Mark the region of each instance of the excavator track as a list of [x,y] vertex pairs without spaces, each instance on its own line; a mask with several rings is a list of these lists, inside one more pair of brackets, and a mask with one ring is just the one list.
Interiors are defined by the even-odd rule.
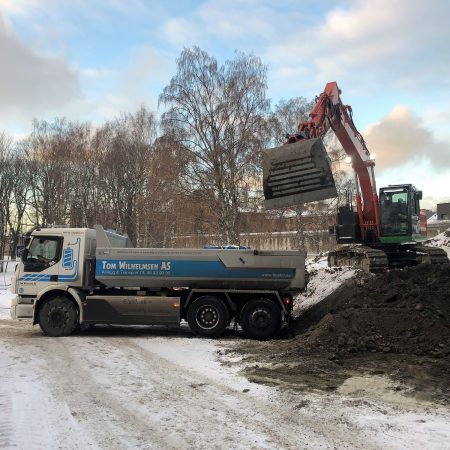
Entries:
[[328,266],[351,266],[368,272],[377,273],[382,272],[388,269],[400,269],[421,264],[430,264],[434,265],[450,263],[447,253],[443,249],[419,244],[392,246],[381,246],[378,243],[377,248],[361,245],[355,245],[347,246],[329,253],[328,258]]
[[354,245],[329,252],[328,257],[328,266],[351,266],[368,272],[377,273],[385,271],[389,268],[389,262],[386,254],[384,251],[361,245]]
[[447,254],[443,249],[435,247],[422,245],[418,243],[417,245],[411,246],[411,250],[415,252],[418,255],[420,255],[422,260],[421,263],[430,264],[449,264],[450,262],[449,258]]

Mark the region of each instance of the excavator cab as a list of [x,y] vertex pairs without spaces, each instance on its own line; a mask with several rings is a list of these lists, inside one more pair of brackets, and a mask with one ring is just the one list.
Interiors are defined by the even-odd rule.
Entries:
[[420,236],[420,210],[419,201],[422,197],[422,192],[417,190],[413,185],[409,184],[403,185],[392,185],[380,189],[379,194],[379,203],[380,207],[379,211],[380,223],[380,241],[384,243],[396,243],[411,242],[417,240]]
[[337,192],[326,150],[320,138],[313,139],[302,139],[290,144],[270,149],[263,150],[263,186],[265,201],[265,208],[274,209],[336,197]]

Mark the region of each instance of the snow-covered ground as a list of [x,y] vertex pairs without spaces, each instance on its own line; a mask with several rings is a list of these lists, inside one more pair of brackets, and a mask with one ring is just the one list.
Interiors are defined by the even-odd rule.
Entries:
[[[193,338],[187,329],[145,328],[104,328],[65,338],[50,338],[42,336],[39,328],[9,320],[0,320],[0,448],[40,449],[135,448],[259,449],[338,448],[447,448],[450,440],[450,412],[429,403],[421,404],[412,400],[401,407],[396,403],[395,392],[381,404],[363,396],[364,380],[349,379],[337,393],[313,393],[283,390],[250,382],[239,374],[239,359],[230,360],[222,351],[235,345],[236,337],[213,340]],[[366,380],[372,389],[383,388],[387,380]]]
[[[389,380],[379,376],[350,378],[335,392],[291,391],[250,382],[239,373],[244,364],[238,356],[230,357],[226,350],[234,348],[238,338],[232,335],[218,340],[194,338],[187,328],[143,327],[99,327],[91,331],[65,338],[50,338],[43,336],[39,328],[26,323],[9,320],[9,310],[0,312],[0,377],[0,448],[41,449],[182,448],[215,449],[382,448],[447,448],[450,441],[450,411],[443,407],[403,397],[393,389]],[[351,270],[329,271],[320,260],[310,264],[311,281],[306,301],[317,302],[354,274]],[[8,287],[0,292],[1,305],[8,308],[11,295]],[[386,392],[385,401],[373,400],[368,393],[371,389]],[[13,267],[6,275],[0,274],[4,285],[8,285]]]
[[14,272],[17,263],[14,261],[8,261],[6,265],[4,262],[4,272],[0,272],[0,319],[6,319],[10,318],[10,306],[13,295],[10,290],[11,277]]

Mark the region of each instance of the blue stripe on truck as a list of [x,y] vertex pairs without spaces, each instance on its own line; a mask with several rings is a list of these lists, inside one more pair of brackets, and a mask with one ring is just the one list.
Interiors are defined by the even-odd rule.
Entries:
[[97,259],[96,264],[96,276],[100,277],[127,276],[169,277],[180,278],[245,278],[256,279],[260,278],[279,279],[290,279],[294,277],[296,269],[278,268],[228,268],[220,261],[173,260],[127,260],[105,259]]

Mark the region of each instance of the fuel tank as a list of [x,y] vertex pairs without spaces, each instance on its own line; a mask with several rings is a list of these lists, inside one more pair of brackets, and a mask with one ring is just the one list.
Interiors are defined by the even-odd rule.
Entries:
[[171,288],[177,287],[228,289],[302,290],[305,286],[305,261],[306,253],[301,251],[268,251],[233,249],[182,249],[108,248],[97,248],[95,274],[96,280],[109,287]]

